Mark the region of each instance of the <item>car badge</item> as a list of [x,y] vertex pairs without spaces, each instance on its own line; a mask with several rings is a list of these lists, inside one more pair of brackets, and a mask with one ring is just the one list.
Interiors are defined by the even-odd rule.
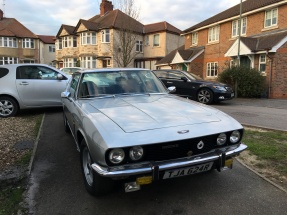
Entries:
[[199,149],[203,149],[204,145],[204,142],[201,140],[197,145],[198,150]]
[[177,133],[182,134],[188,133],[190,131],[188,130],[180,130],[182,131],[178,131]]
[[193,151],[188,151],[187,155],[190,156],[194,155],[193,154]]

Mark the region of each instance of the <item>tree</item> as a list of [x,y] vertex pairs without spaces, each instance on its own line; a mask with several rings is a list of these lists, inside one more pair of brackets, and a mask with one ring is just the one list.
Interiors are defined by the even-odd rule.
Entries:
[[135,52],[136,41],[137,41],[139,37],[142,37],[143,29],[143,25],[138,21],[139,17],[139,10],[136,6],[134,0],[119,0],[117,4],[119,9],[124,13],[121,17],[120,22],[118,29],[116,29],[114,37],[114,44],[113,48],[114,52],[114,59],[118,67],[128,67],[132,61],[138,53]]

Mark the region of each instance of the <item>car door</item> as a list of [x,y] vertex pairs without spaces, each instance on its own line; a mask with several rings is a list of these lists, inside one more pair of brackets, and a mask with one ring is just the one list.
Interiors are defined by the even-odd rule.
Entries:
[[168,76],[168,78],[166,82],[167,87],[171,86],[175,86],[176,87],[176,91],[175,94],[177,94],[181,96],[191,96],[193,88],[192,87],[192,81],[188,79],[185,75],[185,74],[180,71],[169,71]]
[[61,106],[61,94],[65,89],[67,85],[68,78],[64,75],[62,80],[58,80],[58,74],[62,74],[57,71],[51,68],[40,65],[27,65],[17,67],[16,76],[16,85],[19,97],[20,97],[21,101],[24,105],[28,107],[55,106]]

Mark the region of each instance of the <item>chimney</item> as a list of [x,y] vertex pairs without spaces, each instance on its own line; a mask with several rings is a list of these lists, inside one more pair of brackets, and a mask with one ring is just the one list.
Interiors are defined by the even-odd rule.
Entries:
[[2,10],[0,8],[0,20],[2,20],[4,16],[4,14]]
[[108,12],[113,10],[113,5],[111,1],[106,0],[102,0],[102,3],[100,5],[100,15],[102,16],[104,15]]

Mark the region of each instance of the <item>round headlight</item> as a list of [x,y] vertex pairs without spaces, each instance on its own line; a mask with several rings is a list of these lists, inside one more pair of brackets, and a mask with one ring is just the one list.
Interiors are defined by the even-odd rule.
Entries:
[[132,147],[129,152],[129,154],[130,158],[134,161],[140,160],[142,157],[144,153],[143,152],[143,148],[140,146],[134,146],[136,147]]
[[235,143],[237,143],[240,139],[241,136],[239,131],[235,130],[237,131],[233,131],[231,134],[230,138],[230,142],[234,144]]
[[220,146],[226,143],[227,137],[225,133],[221,133],[217,138],[217,145],[221,145]]
[[114,163],[112,164],[117,164],[121,163],[124,159],[125,157],[125,153],[123,149],[114,149],[112,150],[111,150],[109,154],[109,158],[110,162]]

